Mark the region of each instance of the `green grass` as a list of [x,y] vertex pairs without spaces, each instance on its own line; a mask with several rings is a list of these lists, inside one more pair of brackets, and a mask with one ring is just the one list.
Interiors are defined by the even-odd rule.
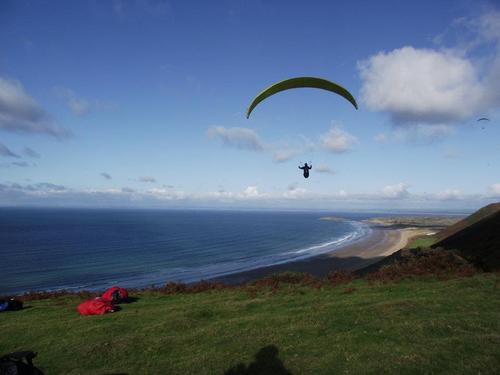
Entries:
[[285,286],[274,293],[265,290],[252,295],[241,289],[215,291],[196,294],[161,295],[154,292],[141,293],[137,302],[124,305],[122,311],[102,316],[79,316],[75,309],[79,301],[73,296],[56,299],[26,302],[30,308],[17,312],[0,313],[0,353],[18,350],[33,350],[40,353],[34,362],[48,374],[221,374],[240,363],[247,365],[253,361],[256,352],[272,344],[279,350],[275,364],[281,361],[287,370],[295,374],[495,374],[500,367],[500,277],[492,273],[467,278],[439,281],[428,277],[383,285],[358,280],[346,285],[318,289],[304,286]]
[[431,236],[424,236],[422,237],[418,237],[410,241],[406,247],[407,248],[411,249],[413,248],[420,247],[424,248],[432,246],[436,241],[435,237]]

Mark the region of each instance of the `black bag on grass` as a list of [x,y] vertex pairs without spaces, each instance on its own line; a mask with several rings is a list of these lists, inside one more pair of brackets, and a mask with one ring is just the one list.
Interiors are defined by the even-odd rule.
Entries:
[[38,354],[31,351],[23,351],[21,352],[14,352],[0,357],[0,375],[43,375],[43,372],[34,366],[32,362],[33,358]]
[[0,312],[3,311],[15,311],[23,309],[23,303],[22,301],[11,298],[12,299],[4,300],[0,300]]
[[23,308],[23,302],[19,300],[14,299],[10,299],[9,301],[9,305],[8,310],[13,311],[22,310]]

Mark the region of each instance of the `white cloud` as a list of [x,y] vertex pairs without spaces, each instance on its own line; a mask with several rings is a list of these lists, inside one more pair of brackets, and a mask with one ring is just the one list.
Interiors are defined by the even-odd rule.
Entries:
[[320,165],[315,167],[314,168],[314,169],[316,172],[321,173],[335,175],[336,172],[329,167],[325,165]]
[[12,162],[11,165],[19,167],[29,167],[32,165],[25,161],[19,161],[17,162]]
[[282,196],[286,199],[305,199],[308,193],[308,191],[304,188],[297,187],[295,186],[291,186],[287,191],[283,192]]
[[500,183],[494,183],[496,184],[492,184],[488,189],[488,195],[492,197],[495,197],[500,198]]
[[0,156],[18,158],[20,158],[20,156],[12,151],[6,146],[4,144],[0,143]]
[[445,159],[455,159],[460,157],[460,151],[456,149],[450,148],[446,150],[443,155]]
[[447,189],[447,190],[440,192],[437,193],[432,196],[433,199],[440,200],[457,200],[463,198],[463,195],[461,191],[457,189]]
[[182,191],[178,191],[166,188],[154,188],[146,191],[143,195],[146,197],[153,198],[170,201],[175,200],[183,200],[191,198],[189,195]]
[[281,149],[273,152],[273,158],[275,162],[284,162],[289,160],[300,154],[300,150],[288,149]]
[[299,155],[313,152],[319,147],[315,143],[308,138],[300,134],[293,142],[281,141],[275,144],[271,145],[267,145],[266,149],[273,152],[273,158],[275,162],[284,162],[292,159]]
[[495,51],[495,57],[491,61],[487,61],[487,71],[484,78],[486,94],[486,100],[488,105],[493,108],[498,108],[500,105],[500,90],[498,89],[500,84],[500,11],[486,13],[479,20],[481,35],[486,41],[493,41],[496,47],[491,49]]
[[150,176],[142,176],[141,178],[140,176],[138,180],[141,182],[150,183],[155,183],[156,181],[156,179],[154,177]]
[[0,77],[0,130],[19,133],[26,133],[31,134],[36,133],[49,135],[58,138],[63,138],[72,135],[70,131],[59,126],[50,116],[34,99],[27,94],[20,82],[13,80],[8,80]]
[[53,89],[54,93],[65,101],[69,109],[76,115],[80,117],[86,116],[88,114],[95,111],[111,110],[116,109],[116,105],[112,103],[99,100],[89,100],[82,97],[78,95],[74,91],[70,89],[65,87],[58,86]]
[[39,153],[32,149],[28,147],[25,147],[23,152],[25,156],[32,158],[39,158],[42,156]]
[[[387,112],[395,125],[419,125],[418,132],[423,132],[422,127],[429,125],[447,126],[462,122],[500,108],[500,21],[500,11],[493,10],[475,18],[464,18],[457,20],[451,27],[456,33],[451,46],[444,46],[445,37],[449,30],[436,38],[440,48],[436,49],[424,49],[407,46],[387,52],[380,52],[358,63],[361,78],[363,83],[360,95],[370,110]],[[445,131],[436,136],[435,130],[429,137],[441,138],[449,135]]]
[[389,185],[385,186],[382,190],[382,197],[388,198],[389,199],[400,199],[407,198],[411,195],[410,194],[407,190],[410,186],[404,183],[399,183],[395,185]]
[[451,121],[462,121],[477,112],[481,106],[484,94],[484,90],[479,81],[478,74],[471,61],[451,51],[441,51],[429,49],[418,49],[408,46],[388,52],[381,52],[360,63],[359,68],[363,82],[362,97],[371,110],[388,112],[396,124],[415,123],[429,123],[433,124]]
[[479,30],[481,36],[487,40],[491,40],[495,42],[500,42],[500,11],[494,10],[495,11],[490,11],[484,14],[478,18],[472,20],[472,25]]
[[260,192],[257,186],[252,185],[246,187],[243,191],[237,192],[230,192],[220,189],[218,191],[205,193],[200,194],[191,196],[192,199],[201,200],[217,200],[226,202],[243,201],[248,201],[265,199],[271,196],[265,193]]
[[321,146],[325,149],[333,153],[343,153],[351,150],[354,145],[358,143],[357,138],[349,133],[343,130],[338,126],[334,126],[325,134],[321,136]]
[[16,162],[4,163],[0,163],[0,167],[2,168],[19,167],[27,167],[36,166],[35,164],[31,164],[25,161],[14,161]]
[[417,143],[431,143],[442,140],[450,136],[455,133],[452,126],[443,124],[431,124],[427,125],[419,124],[415,125],[411,124],[404,127],[400,127],[396,128],[393,134],[395,140],[400,141],[405,141]]
[[280,140],[274,143],[268,142],[264,142],[256,132],[252,129],[235,127],[233,128],[228,128],[221,126],[216,126],[208,128],[207,135],[210,139],[220,139],[224,145],[239,149],[265,152],[271,154],[274,161],[278,163],[286,162],[295,158],[300,155],[309,154],[321,148],[334,153],[341,153],[349,151],[354,145],[358,143],[357,138],[337,126],[332,127],[327,134],[323,134],[318,140],[313,141],[304,136],[298,135],[291,143],[287,140]]
[[389,139],[387,135],[383,133],[378,133],[374,138],[374,140],[378,143],[383,144],[388,143]]
[[257,197],[260,195],[257,187],[255,186],[249,186],[243,191],[242,196],[247,197]]
[[68,99],[67,103],[69,107],[73,113],[79,116],[83,116],[89,113],[90,111],[90,105],[88,101],[82,98],[72,97]]
[[[45,183],[47,182],[43,183],[34,184],[34,189],[47,191],[51,192],[55,192],[66,191],[67,189],[65,186],[51,183]],[[32,187],[33,185],[29,185],[27,186]]]
[[306,207],[310,205],[319,208],[338,203],[345,204],[382,205],[386,206],[388,201],[394,202],[402,202],[409,207],[421,207],[425,204],[430,205],[440,205],[458,199],[464,204],[468,204],[477,207],[492,202],[500,196],[500,183],[492,185],[489,190],[488,194],[470,194],[466,195],[455,189],[449,189],[439,193],[419,194],[412,194],[408,192],[408,185],[402,183],[384,187],[381,192],[369,193],[349,193],[343,190],[336,192],[326,193],[314,192],[293,184],[282,191],[263,192],[255,185],[248,186],[240,192],[225,191],[221,189],[215,192],[191,193],[170,188],[154,188],[143,190],[136,190],[125,187],[121,188],[93,189],[74,189],[51,183],[40,183],[25,185],[14,183],[0,183],[0,203],[8,205],[17,204],[41,204],[105,206],[127,206],[131,205],[161,207],[162,205],[180,207],[195,207],[199,205],[238,205],[268,207],[278,206],[285,207],[295,206]]
[[419,144],[428,144],[441,141],[451,136],[456,132],[453,126],[444,124],[407,124],[406,126],[395,126],[389,134],[383,133],[377,134],[374,138],[375,141],[380,144],[387,144],[391,142],[405,142]]
[[220,139],[225,145],[237,148],[258,151],[264,150],[265,146],[255,131],[251,129],[235,127],[231,128],[226,128],[222,126],[214,126],[209,128],[207,134],[210,139]]

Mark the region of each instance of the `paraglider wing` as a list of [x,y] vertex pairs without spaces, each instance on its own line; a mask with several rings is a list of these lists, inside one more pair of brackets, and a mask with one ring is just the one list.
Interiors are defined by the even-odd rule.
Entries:
[[349,91],[343,87],[335,83],[322,78],[312,77],[297,77],[278,82],[265,89],[254,98],[247,111],[247,119],[253,110],[260,102],[273,95],[282,91],[298,88],[315,88],[330,91],[343,97],[347,100],[358,110],[358,107],[355,99]]
[[487,118],[484,117],[479,119],[478,118],[477,122],[482,121],[491,121]]

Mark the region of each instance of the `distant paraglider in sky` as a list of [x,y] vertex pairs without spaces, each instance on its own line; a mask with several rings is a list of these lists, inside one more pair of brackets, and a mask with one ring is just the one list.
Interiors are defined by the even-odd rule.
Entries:
[[[489,122],[490,120],[489,118],[483,117],[481,118],[480,118],[476,121],[478,122],[485,121]],[[485,128],[483,125],[482,127],[483,131]]]
[[343,97],[347,100],[358,110],[358,107],[355,99],[349,91],[343,87],[331,81],[325,79],[314,77],[295,77],[297,78],[292,78],[278,82],[268,87],[258,94],[252,101],[247,111],[246,117],[249,118],[250,114],[258,104],[273,95],[282,91],[299,88],[317,88],[335,93]]

